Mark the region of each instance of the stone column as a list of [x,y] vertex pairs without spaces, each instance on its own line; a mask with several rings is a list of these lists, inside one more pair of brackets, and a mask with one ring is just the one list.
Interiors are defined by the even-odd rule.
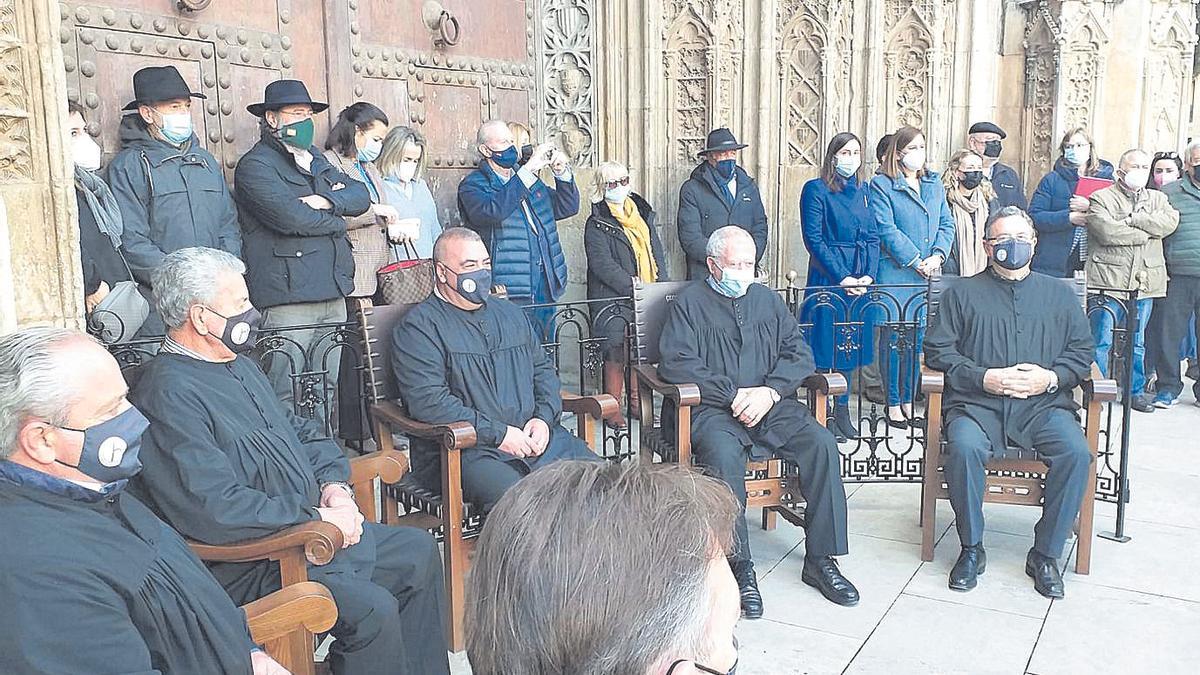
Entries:
[[51,0],[0,0],[0,200],[8,217],[0,213],[0,332],[31,323],[81,326],[81,284],[73,180],[62,130],[66,112],[66,84],[59,38],[59,4]]

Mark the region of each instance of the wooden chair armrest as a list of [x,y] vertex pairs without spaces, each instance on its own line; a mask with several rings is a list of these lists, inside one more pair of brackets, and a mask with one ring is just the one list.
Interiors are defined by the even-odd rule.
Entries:
[[316,582],[301,582],[284,588],[243,606],[253,641],[258,644],[270,642],[298,630],[305,630],[316,635],[332,628],[338,616],[336,604],[327,588]]
[[614,396],[607,394],[602,394],[587,396],[579,395],[563,391],[562,396],[562,410],[569,413],[580,414],[585,414],[597,420],[602,419],[616,415],[619,409],[619,404]]
[[460,450],[473,447],[477,444],[476,432],[472,425],[466,422],[454,422],[446,424],[428,424],[417,421],[407,416],[399,405],[389,400],[371,406],[371,416],[382,420],[405,434],[426,439],[436,439],[448,450]]
[[409,468],[409,459],[402,453],[395,450],[383,450],[361,456],[350,460],[351,473],[349,483],[353,486],[371,482],[377,477],[385,484],[396,484],[406,474]]
[[694,406],[699,404],[701,400],[700,393],[698,386],[690,383],[680,384],[671,384],[664,381],[657,375],[657,370],[654,366],[643,364],[633,366],[634,372],[639,382],[654,391],[672,400],[679,406]]
[[921,391],[924,393],[942,393],[944,390],[944,373],[926,368],[922,368],[921,375]]
[[839,373],[834,372],[830,373],[815,373],[804,380],[800,386],[811,392],[817,392],[835,396],[845,394],[848,388],[847,382],[844,376]]
[[1094,400],[1100,402],[1112,402],[1117,400],[1119,388],[1115,379],[1103,377],[1097,364],[1093,363],[1088,377],[1084,379],[1082,383],[1085,399]]
[[189,541],[189,546],[201,560],[213,562],[247,562],[276,559],[290,549],[302,550],[306,560],[313,565],[324,565],[330,562],[336,552],[343,547],[343,533],[334,525],[324,521],[315,520],[290,527],[275,534],[258,539],[224,545],[212,545]]

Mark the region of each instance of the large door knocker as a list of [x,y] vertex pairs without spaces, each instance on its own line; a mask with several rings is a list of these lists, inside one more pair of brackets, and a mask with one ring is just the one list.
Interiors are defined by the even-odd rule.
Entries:
[[427,0],[422,9],[422,17],[426,26],[433,34],[434,45],[438,47],[446,47],[458,44],[460,37],[460,27],[458,19],[435,0]]
[[176,6],[180,11],[192,13],[204,10],[210,5],[212,0],[177,0]]

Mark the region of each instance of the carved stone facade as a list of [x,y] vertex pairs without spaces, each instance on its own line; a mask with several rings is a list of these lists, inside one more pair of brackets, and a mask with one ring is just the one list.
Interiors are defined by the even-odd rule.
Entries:
[[[202,138],[228,169],[257,138],[255,120],[243,111],[267,82],[282,76],[298,77],[334,105],[327,121],[345,104],[364,98],[382,106],[397,124],[415,125],[429,138],[429,173],[445,224],[457,223],[454,186],[475,163],[474,132],[479,121],[495,117],[529,123],[539,139],[554,139],[573,156],[584,196],[590,195],[590,167],[610,158],[630,165],[636,190],[653,204],[677,274],[682,268],[675,227],[678,189],[699,161],[696,155],[711,127],[729,126],[748,147],[739,161],[761,186],[773,232],[767,264],[776,281],[808,264],[799,229],[798,198],[804,182],[816,175],[827,143],[840,130],[860,135],[869,168],[877,139],[904,123],[924,128],[935,168],[963,143],[970,123],[989,118],[1008,130],[1004,160],[1019,169],[1030,189],[1053,164],[1063,130],[1079,124],[1093,131],[1099,155],[1111,160],[1129,146],[1176,150],[1194,134],[1196,0],[506,0],[502,3],[440,0],[463,28],[457,45],[443,44],[422,18],[426,0],[270,0],[252,3],[214,3],[192,14],[164,0],[0,0],[0,195],[7,205],[8,230],[0,223],[0,329],[17,321],[72,322],[78,313],[72,198],[59,134],[62,98],[69,95],[90,109],[90,129],[112,155],[119,107],[129,98],[131,72],[142,65],[172,63],[209,99],[193,113]],[[573,296],[581,294],[586,267],[581,232],[582,215],[561,225],[570,264]]]

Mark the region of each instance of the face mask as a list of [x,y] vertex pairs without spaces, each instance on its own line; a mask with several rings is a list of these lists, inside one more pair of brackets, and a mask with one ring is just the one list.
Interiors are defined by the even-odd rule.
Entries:
[[133,406],[110,420],[85,429],[59,428],[84,434],[83,448],[77,465],[72,465],[56,460],[60,464],[69,466],[100,482],[110,483],[131,478],[141,470],[142,466],[139,457],[142,436],[150,422]]
[[719,177],[726,182],[733,178],[736,165],[736,160],[732,159],[717,161],[715,169]]
[[993,245],[992,259],[1001,267],[1011,270],[1020,270],[1030,263],[1033,252],[1033,242],[1011,239]]
[[100,147],[87,133],[84,132],[72,139],[71,147],[72,159],[75,166],[88,171],[98,171],[101,165],[102,151]]
[[471,272],[455,273],[447,268],[446,269],[456,276],[455,290],[465,299],[476,304],[485,304],[490,293],[492,285],[492,269],[482,268]]
[[307,150],[312,146],[314,135],[314,124],[311,118],[307,118],[302,120],[283,126],[278,130],[277,135],[283,143],[302,150]]
[[206,307],[210,311],[226,320],[225,327],[220,337],[221,342],[231,351],[235,353],[243,353],[251,351],[255,347],[262,320],[262,316],[255,307],[251,307],[244,312],[230,317],[226,317],[218,312]]
[[964,173],[960,183],[966,190],[972,190],[979,186],[983,179],[983,171],[969,171]]
[[402,161],[397,168],[395,172],[397,178],[403,182],[408,182],[413,179],[417,170],[417,162],[406,161]]
[[1136,169],[1125,172],[1122,181],[1130,190],[1139,190],[1143,188],[1147,185],[1149,178],[1149,170],[1145,169]]
[[526,144],[521,147],[520,151],[519,164],[523,165],[531,159],[534,149],[532,145]]
[[160,114],[161,122],[159,128],[162,135],[170,142],[177,145],[184,143],[191,138],[193,131],[191,113],[185,113]]
[[990,158],[997,158],[1001,155],[1002,145],[1000,140],[992,140],[985,142],[983,156]]
[[1090,146],[1078,147],[1073,146],[1066,149],[1064,153],[1064,157],[1067,162],[1077,167],[1082,166],[1087,163],[1090,157]]
[[721,271],[722,278],[718,280],[710,276],[712,286],[716,291],[729,298],[739,298],[745,295],[749,288],[754,282],[754,275],[753,270],[744,270],[726,269],[718,267]]
[[836,161],[835,169],[843,178],[848,178],[856,173],[861,165],[861,158],[854,156],[837,156]]
[[510,169],[517,165],[519,158],[518,151],[513,144],[501,151],[493,151],[490,158],[494,163],[502,168]]
[[1154,175],[1153,178],[1155,185],[1160,188],[1164,186],[1179,180],[1178,176],[1171,174],[1160,173]]
[[905,168],[911,171],[916,171],[920,170],[925,166],[926,150],[915,150],[907,152],[902,158],[901,162]]
[[375,139],[370,139],[365,146],[357,150],[357,160],[362,163],[367,163],[375,161],[381,153],[382,147],[382,141]]
[[632,186],[628,185],[618,185],[617,187],[605,190],[605,200],[608,202],[619,205],[624,203],[631,191]]

